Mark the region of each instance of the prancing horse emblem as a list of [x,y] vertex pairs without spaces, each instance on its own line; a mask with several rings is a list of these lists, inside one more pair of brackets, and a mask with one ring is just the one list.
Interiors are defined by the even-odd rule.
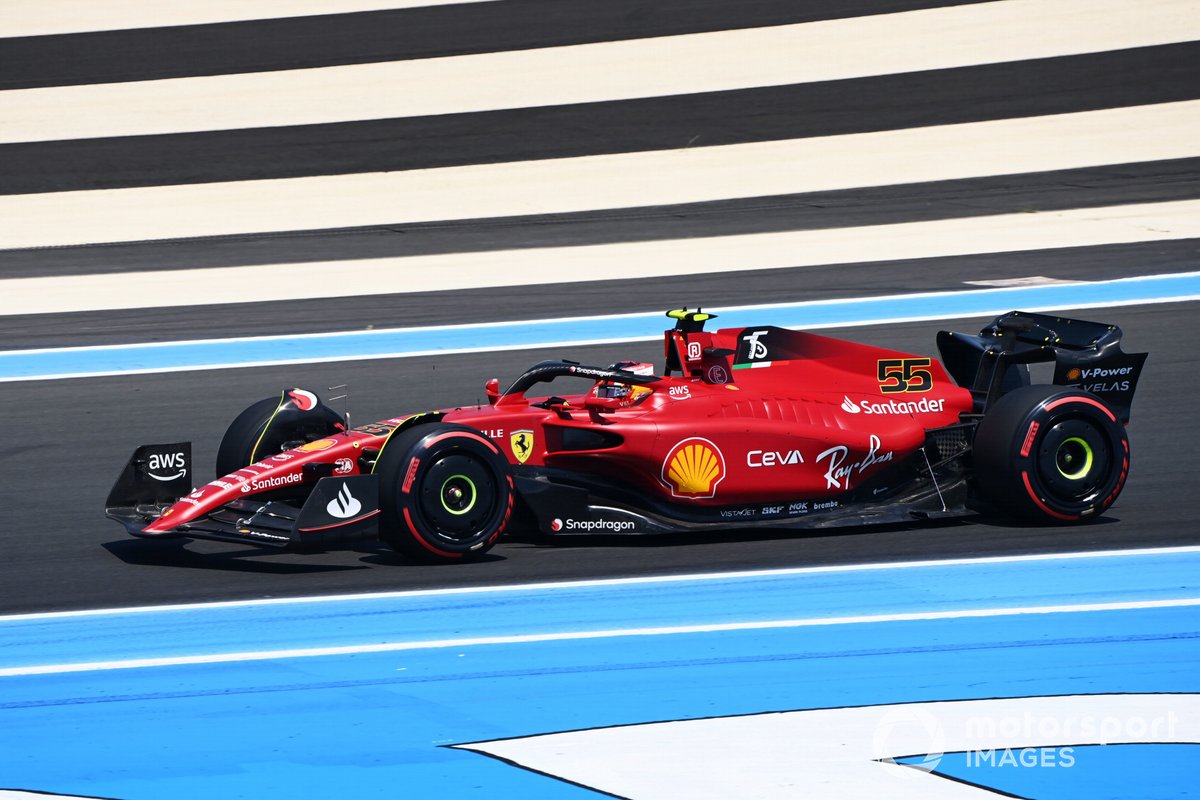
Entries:
[[533,450],[534,440],[534,433],[530,430],[519,430],[511,433],[510,438],[510,445],[515,458],[522,464],[526,462]]

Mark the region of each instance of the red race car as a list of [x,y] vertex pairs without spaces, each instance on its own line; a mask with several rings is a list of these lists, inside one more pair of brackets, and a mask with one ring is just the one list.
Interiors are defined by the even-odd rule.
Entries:
[[[996,512],[1036,523],[1076,523],[1097,517],[1115,501],[1128,475],[1129,447],[1125,426],[1146,354],[1125,354],[1116,326],[1019,312],[1001,315],[978,336],[941,331],[937,340],[943,361],[767,325],[704,331],[711,314],[677,309],[665,338],[665,367],[623,361],[603,369],[563,360],[535,364],[501,392],[496,378],[487,382],[488,404],[404,415],[352,428],[312,392],[296,388],[251,405],[230,424],[218,451],[215,480],[192,489],[190,442],[139,446],[107,498],[105,512],[135,536],[200,538],[306,549],[325,549],[379,536],[394,549],[425,560],[463,560],[480,556],[513,526],[533,527],[548,535],[678,532],[704,529],[817,528]],[[539,384],[571,378],[587,381],[573,394],[529,397]],[[1052,384],[1030,384],[1029,363],[1053,364]]]

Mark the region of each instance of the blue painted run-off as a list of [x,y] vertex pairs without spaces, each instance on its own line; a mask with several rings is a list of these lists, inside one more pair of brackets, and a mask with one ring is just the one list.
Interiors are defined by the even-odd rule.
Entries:
[[38,618],[0,618],[0,668],[115,659],[139,659],[217,653],[530,634],[695,625],[771,619],[813,619],[921,613],[925,611],[1200,598],[1200,551],[1132,556],[986,562],[877,569],[820,569],[617,584],[565,584],[556,588],[515,588],[352,597],[312,602],[288,602]]
[[[704,579],[438,593],[59,617],[0,619],[0,670],[55,664],[312,647],[426,642],[425,649],[0,677],[0,786],[127,798],[489,797],[586,798],[597,794],[448,745],[608,726],[814,708],[960,699],[1103,693],[1200,692],[1200,621],[1195,606],[833,624],[776,629],[628,635],[582,640],[468,643],[463,638],[845,617],[1106,603],[1161,603],[1200,598],[1200,551],[1171,552],[867,569],[813,570]],[[1113,791],[1138,796],[1136,773]]]
[[[1196,777],[1200,764],[1200,744],[1178,744],[1174,745],[1140,745],[1076,746],[1055,751],[1016,751],[997,756],[992,753],[986,762],[982,755],[950,754],[940,760],[937,771],[963,781],[992,787],[1015,797],[1043,800],[1124,800],[1133,796],[1143,800],[1176,800],[1197,794]],[[1040,761],[1031,767],[1031,760],[1036,757]]]
[[[12,380],[203,368],[271,363],[291,363],[409,356],[419,354],[544,347],[587,342],[654,339],[661,334],[666,321],[660,313],[436,327],[203,341],[0,352],[0,380]],[[1060,284],[757,306],[729,309],[725,321],[734,326],[772,325],[799,328],[873,324],[891,320],[986,316],[1017,309],[1069,309],[1119,305],[1123,303],[1167,302],[1200,297],[1200,272],[1075,284]]]

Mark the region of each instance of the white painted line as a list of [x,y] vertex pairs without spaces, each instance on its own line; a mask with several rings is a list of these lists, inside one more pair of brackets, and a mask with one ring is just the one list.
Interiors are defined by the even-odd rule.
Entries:
[[354,655],[406,651],[635,637],[716,633],[915,621],[986,618],[1008,616],[1084,613],[1190,607],[1200,607],[1200,598],[975,609],[872,615],[734,622],[728,623],[558,632],[379,643],[323,647],[207,654],[94,662],[21,666],[0,669],[0,677],[58,674],[206,664],[232,663],[297,658]]
[[[483,345],[466,348],[453,348],[433,350],[421,350],[365,355],[308,356],[286,359],[235,361],[223,363],[207,363],[200,366],[171,366],[139,367],[117,370],[48,373],[34,375],[0,376],[0,383],[101,377],[119,375],[124,376],[279,366],[307,364],[338,363],[386,359],[465,355],[479,353],[510,352],[558,347],[567,348],[648,341],[650,337],[629,337],[623,338],[552,342],[548,343]],[[1139,304],[1122,301],[1121,306]],[[1043,309],[1031,308],[1027,311],[1035,312]],[[1200,300],[1200,295],[1187,299]],[[841,327],[836,324],[826,327]]]
[[[1200,17],[1192,0],[1006,0],[996,2],[809,23],[634,40],[407,61],[99,85],[16,90],[0,93],[0,143],[295,125],[545,106],[815,82],[1148,46],[1200,38]],[[263,4],[248,3],[252,13]]]
[[66,795],[36,791],[27,791],[7,789],[0,789],[0,800],[53,800],[58,797],[61,800],[105,800],[102,798],[97,798],[94,796],[84,796]]
[[1079,281],[1056,279],[1043,276],[1030,276],[1015,278],[1003,278],[963,281],[966,285],[1001,288],[1031,286],[1054,285],[1067,285],[1083,283]]
[[0,37],[36,36],[112,30],[193,25],[359,12],[484,2],[493,0],[336,0],[271,0],[267,2],[247,2],[240,0],[120,0],[4,0],[4,16],[0,18]]
[[[276,301],[526,285],[631,279],[939,257],[1200,238],[1200,199],[1169,202],[839,228],[639,242],[252,266],[0,279],[0,315],[30,314]],[[21,219],[20,213],[10,214],[0,197],[0,219]],[[70,202],[60,209],[64,219],[71,219]],[[95,218],[110,215],[97,207]]]
[[101,609],[31,613],[0,616],[0,624],[7,623],[95,616],[171,612],[187,612],[217,609],[341,602],[353,602],[498,593],[575,591],[588,588],[640,586],[652,584],[703,583],[736,580],[831,574],[1056,561],[1071,561],[1110,558],[1131,558],[1197,554],[1200,550],[1197,546],[1085,551],[1061,553],[939,559],[802,567],[765,570],[749,570],[621,578],[397,591],[391,592],[311,596]]

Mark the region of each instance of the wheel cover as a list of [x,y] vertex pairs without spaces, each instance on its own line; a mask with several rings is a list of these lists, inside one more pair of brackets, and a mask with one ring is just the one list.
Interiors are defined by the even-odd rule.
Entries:
[[469,513],[476,503],[478,496],[475,484],[467,475],[452,475],[443,482],[440,492],[443,510],[450,514],[457,516]]
[[1090,472],[1094,461],[1094,454],[1091,445],[1085,440],[1078,437],[1070,437],[1062,442],[1059,446],[1056,455],[1056,465],[1061,476],[1068,480],[1080,480]]
[[491,532],[498,501],[498,489],[494,472],[489,464],[476,454],[463,450],[436,455],[421,477],[417,508],[432,533],[450,542],[464,544]]
[[1036,452],[1036,473],[1043,491],[1056,500],[1073,505],[1090,503],[1100,493],[1112,472],[1114,454],[1108,435],[1091,421],[1083,418],[1070,418],[1053,423],[1041,436]]

